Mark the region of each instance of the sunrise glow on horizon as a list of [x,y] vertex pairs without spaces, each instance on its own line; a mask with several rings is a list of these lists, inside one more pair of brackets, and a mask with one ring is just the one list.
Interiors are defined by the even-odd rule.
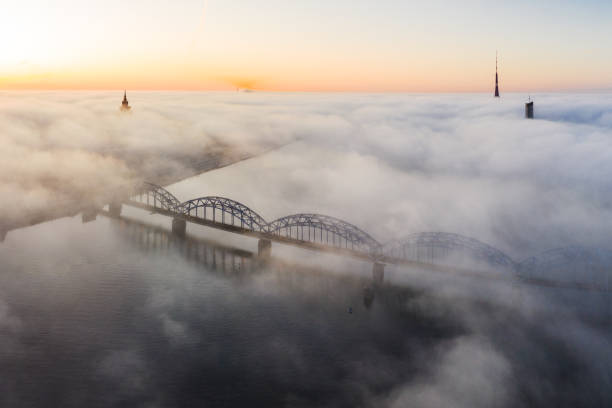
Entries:
[[378,1],[288,2],[273,0],[264,3],[248,1],[185,0],[179,4],[167,0],[125,2],[116,0],[84,2],[73,0],[57,0],[52,4],[38,0],[26,0],[5,5],[0,20],[0,34],[4,40],[0,61],[0,89],[75,89],[230,90],[237,88],[276,91],[459,92],[490,92],[494,81],[495,51],[500,52],[500,78],[502,91],[612,90],[612,4],[604,1],[517,1],[496,3],[474,0],[461,3],[439,0],[420,2],[393,0]]

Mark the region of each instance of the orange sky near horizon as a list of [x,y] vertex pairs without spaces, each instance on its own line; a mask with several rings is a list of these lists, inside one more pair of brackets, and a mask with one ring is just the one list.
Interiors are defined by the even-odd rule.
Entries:
[[[494,86],[495,49],[500,48],[500,87],[502,92],[517,91],[591,90],[612,89],[612,29],[606,16],[612,6],[596,0],[587,0],[578,8],[570,0],[543,1],[537,5],[521,0],[493,5],[481,0],[468,0],[459,8],[453,1],[433,0],[425,5],[413,1],[383,0],[375,5],[364,0],[339,0],[333,4],[316,0],[289,4],[276,0],[258,6],[245,0],[217,1],[186,0],[179,6],[167,0],[124,2],[113,0],[85,5],[75,0],[57,0],[51,5],[41,0],[24,0],[18,3],[11,3],[0,18],[0,38],[6,39],[0,58],[0,89],[177,90],[232,90],[236,88],[276,91],[451,92],[491,92]],[[530,30],[516,29],[528,25]]]

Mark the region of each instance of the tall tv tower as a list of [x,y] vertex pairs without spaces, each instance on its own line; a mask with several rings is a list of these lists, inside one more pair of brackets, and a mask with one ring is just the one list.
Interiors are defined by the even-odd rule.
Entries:
[[496,53],[496,65],[495,84],[495,92],[494,97],[499,97],[498,78],[498,63],[497,50]]

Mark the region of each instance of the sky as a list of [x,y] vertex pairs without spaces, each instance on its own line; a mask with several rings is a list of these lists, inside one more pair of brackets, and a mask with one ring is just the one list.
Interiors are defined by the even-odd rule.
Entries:
[[491,1],[471,0],[461,2],[438,0],[427,1],[381,0],[293,1],[269,0],[262,2],[243,0],[140,0],[126,1],[29,0],[15,1],[3,0],[0,22],[0,37],[3,41],[0,57],[0,89],[50,89],[231,90],[237,88],[274,91],[452,92],[491,92],[494,84],[495,54],[499,50],[499,67],[502,92],[589,90],[608,90],[612,88],[612,2],[592,0]]

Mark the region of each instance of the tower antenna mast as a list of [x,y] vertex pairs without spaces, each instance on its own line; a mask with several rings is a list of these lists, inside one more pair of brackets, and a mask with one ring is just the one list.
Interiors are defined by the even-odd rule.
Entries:
[[496,49],[496,64],[495,83],[495,90],[494,97],[499,98],[498,78],[498,54]]

